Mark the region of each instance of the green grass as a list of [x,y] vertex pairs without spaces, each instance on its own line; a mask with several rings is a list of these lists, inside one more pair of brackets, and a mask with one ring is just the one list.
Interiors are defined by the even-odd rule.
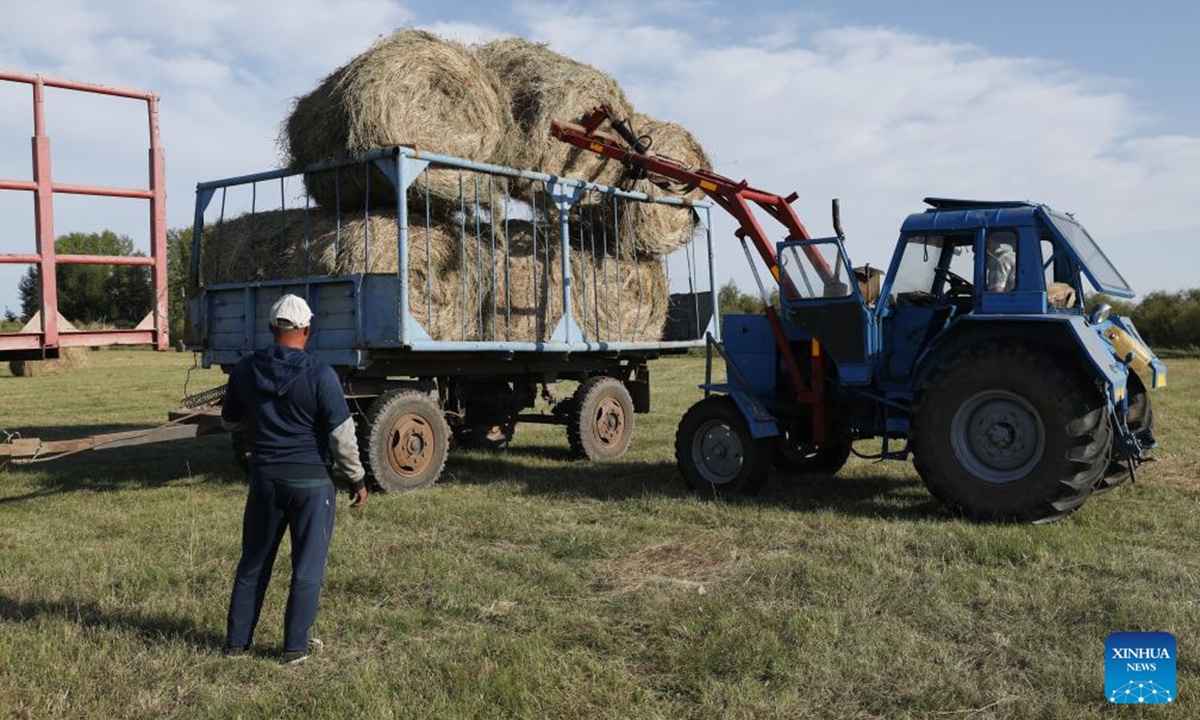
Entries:
[[[728,502],[696,497],[683,489],[671,457],[675,423],[698,395],[703,360],[679,357],[654,363],[654,414],[637,417],[638,433],[628,457],[608,466],[569,462],[561,428],[522,426],[506,453],[454,453],[442,481],[430,491],[377,498],[360,513],[340,510],[317,630],[327,651],[301,667],[280,668],[271,654],[280,641],[288,562],[282,557],[260,628],[261,655],[230,661],[219,655],[245,494],[223,438],[91,454],[0,474],[0,717],[621,718],[1194,717],[1200,698],[1200,517],[1200,409],[1200,361],[1174,361],[1170,388],[1154,393],[1162,461],[1144,468],[1139,483],[1091,500],[1079,513],[1051,526],[974,525],[948,517],[926,493],[909,464],[854,461],[834,480],[775,478],[758,498]],[[105,351],[92,366],[70,377],[13,379],[0,369],[0,427],[57,438],[161,420],[183,393],[190,355]],[[1103,701],[1103,642],[1116,630],[1166,630],[1179,639],[1179,703],[1168,708],[1114,708]],[[219,372],[194,371],[189,393],[220,384]]]

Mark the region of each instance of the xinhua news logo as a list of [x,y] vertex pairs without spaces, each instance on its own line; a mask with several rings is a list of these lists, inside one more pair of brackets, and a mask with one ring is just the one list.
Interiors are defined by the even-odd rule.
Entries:
[[1111,703],[1131,704],[1173,703],[1176,698],[1176,640],[1172,634],[1164,632],[1114,632],[1107,637],[1105,645],[1105,695]]

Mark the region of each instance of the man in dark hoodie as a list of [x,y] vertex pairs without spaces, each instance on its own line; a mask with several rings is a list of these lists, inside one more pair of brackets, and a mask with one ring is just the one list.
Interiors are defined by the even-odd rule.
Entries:
[[354,426],[336,371],[304,352],[311,330],[312,311],[304,300],[290,293],[280,298],[271,309],[270,328],[274,336],[273,344],[242,359],[232,371],[221,417],[227,429],[247,432],[252,452],[249,489],[244,515],[241,558],[238,565],[228,613],[226,655],[242,655],[251,644],[283,532],[290,531],[293,573],[285,614],[284,663],[302,662],[322,644],[308,635],[315,619],[334,522],[336,494],[330,471],[350,487],[352,509],[366,503],[367,495]]

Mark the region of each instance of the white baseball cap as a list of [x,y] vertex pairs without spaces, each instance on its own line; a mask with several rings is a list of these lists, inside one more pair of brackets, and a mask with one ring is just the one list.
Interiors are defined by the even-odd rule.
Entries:
[[305,300],[293,294],[285,294],[276,301],[271,308],[270,323],[272,327],[283,329],[302,329],[310,325],[313,314]]

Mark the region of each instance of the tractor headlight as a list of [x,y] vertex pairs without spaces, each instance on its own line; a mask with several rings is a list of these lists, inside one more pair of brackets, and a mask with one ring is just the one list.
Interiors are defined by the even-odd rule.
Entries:
[[1112,311],[1111,306],[1105,303],[1099,303],[1091,309],[1089,316],[1089,322],[1094,325],[1100,324],[1108,319]]

